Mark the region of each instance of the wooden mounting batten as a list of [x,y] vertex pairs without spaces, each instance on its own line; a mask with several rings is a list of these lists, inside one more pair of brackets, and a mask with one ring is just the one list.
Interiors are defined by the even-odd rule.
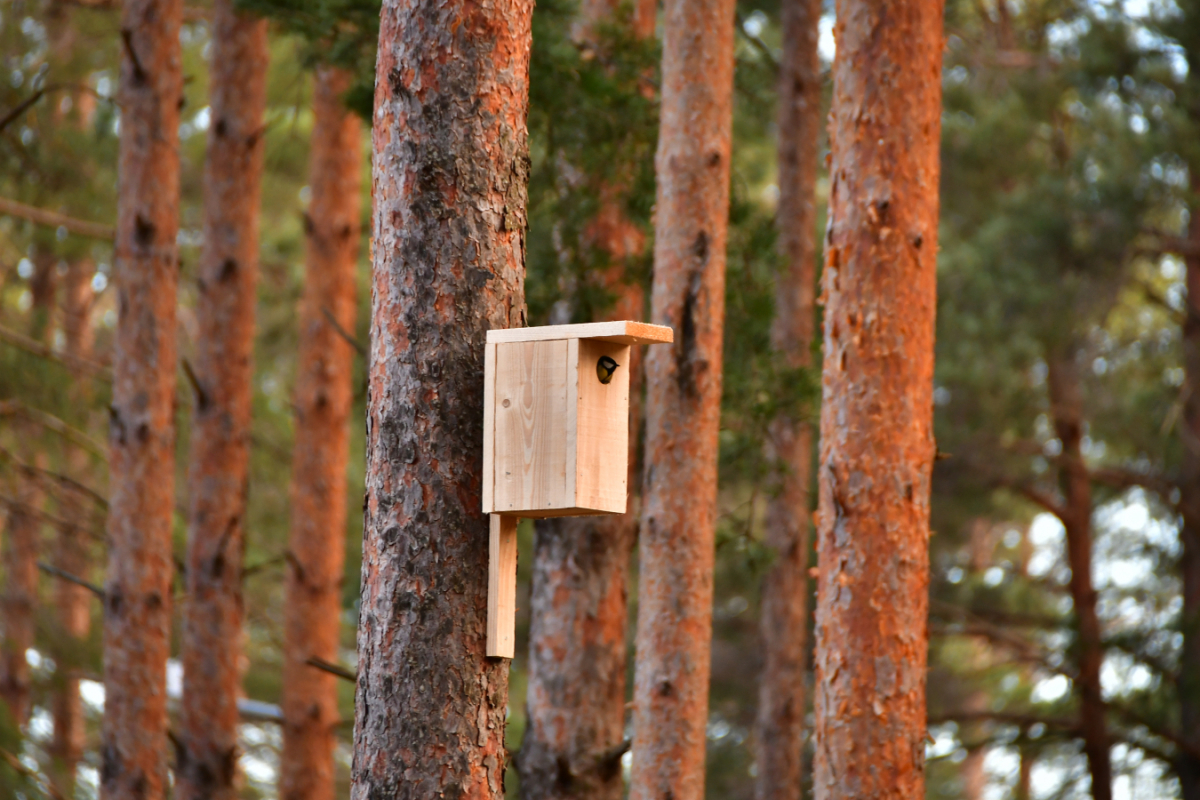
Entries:
[[[627,506],[628,413],[629,409],[629,349],[635,345],[673,343],[672,328],[632,321],[607,322],[493,330],[487,333],[484,357],[484,420],[482,510],[490,515],[488,577],[487,657],[514,657],[517,550],[517,525],[521,517],[535,518],[624,513]],[[597,375],[598,363],[611,358],[626,371],[610,372],[602,382]]]

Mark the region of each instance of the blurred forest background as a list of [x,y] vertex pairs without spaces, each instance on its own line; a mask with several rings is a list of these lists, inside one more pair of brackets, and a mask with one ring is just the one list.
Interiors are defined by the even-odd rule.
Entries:
[[[1088,775],[1072,679],[1081,653],[1062,518],[1081,502],[1090,518],[1116,797],[1181,797],[1176,768],[1198,746],[1181,733],[1183,618],[1181,526],[1187,259],[1200,257],[1192,232],[1200,159],[1200,78],[1188,70],[1200,47],[1200,7],[1094,0],[948,0],[946,22],[935,424],[940,454],[934,478],[930,634],[928,793],[931,798],[1064,798],[1088,796]],[[63,525],[85,529],[84,580],[103,585],[108,385],[102,375],[74,369],[66,339],[82,308],[95,362],[109,362],[116,312],[110,287],[119,117],[114,101],[121,42],[116,4],[105,0],[6,0],[0,7],[0,309],[0,503],[37,517],[42,562],[51,563]],[[799,376],[770,360],[775,265],[775,91],[780,45],[779,9],[774,0],[739,0],[713,657],[707,783],[712,798],[747,798],[753,793],[759,585],[771,557],[761,542],[762,512],[772,489],[762,442],[778,407],[800,403],[816,421],[820,369]],[[287,546],[298,304],[302,292],[312,73],[323,62],[350,69],[358,81],[343,100],[369,119],[379,7],[368,0],[247,0],[243,6],[272,18],[245,578],[246,597],[244,767],[246,797],[276,797],[283,585]],[[658,45],[631,37],[619,20],[585,45],[572,36],[578,13],[571,0],[541,0],[535,10],[529,123],[532,160],[527,290],[531,324],[590,319],[613,302],[599,278],[611,264],[584,234],[605,185],[621,185],[627,217],[652,237]],[[77,796],[95,797],[100,765],[100,603],[92,603],[91,639],[82,651],[63,632],[53,604],[62,577],[43,571],[35,613],[32,712],[24,734],[9,718],[0,722],[0,795],[40,797],[50,774],[53,694],[67,670],[81,670],[87,728]],[[186,97],[180,133],[182,157],[180,355],[186,360],[194,341],[195,270],[202,227],[201,173],[208,125],[209,11],[189,4],[182,33]],[[353,670],[362,531],[364,375],[358,358],[349,472],[341,662]],[[513,662],[509,748],[521,746],[532,526],[522,524],[517,655]],[[177,487],[183,493],[193,393],[179,370]],[[341,681],[340,792],[348,792],[353,685]],[[369,251],[364,232],[359,268],[356,342],[366,342],[369,321]],[[1074,439],[1050,402],[1054,382],[1071,381],[1079,399]],[[1091,471],[1091,496],[1059,495],[1075,447]],[[625,280],[650,285],[650,250],[624,264]],[[826,70],[834,51],[831,8],[826,8],[821,47]],[[176,560],[184,559],[186,496],[176,514]],[[369,231],[370,187],[363,181],[363,231]],[[181,669],[173,661],[169,682],[177,692]],[[369,125],[360,150],[368,171]]]

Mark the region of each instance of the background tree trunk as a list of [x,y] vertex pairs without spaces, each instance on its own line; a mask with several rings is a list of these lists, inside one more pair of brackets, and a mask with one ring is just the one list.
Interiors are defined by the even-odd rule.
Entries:
[[527,115],[532,1],[505,0],[483,5],[454,0],[385,0],[382,11],[374,115],[374,260],[367,442],[368,455],[352,798],[430,798],[445,792],[465,798],[501,798],[504,784],[508,660],[485,658],[489,522],[481,512],[483,361],[486,330],[525,325],[524,266],[528,172]]
[[[1183,602],[1182,617],[1183,645],[1179,669],[1181,735],[1195,747],[1200,748],[1200,252],[1194,251],[1185,257],[1187,298],[1182,334],[1185,380],[1182,391],[1183,409],[1181,430],[1182,450],[1180,506],[1183,510],[1180,537],[1182,546],[1181,569]],[[1200,759],[1181,751],[1176,769],[1179,776],[1183,800],[1200,800]],[[1200,208],[1192,208],[1190,223],[1190,241],[1200,244]],[[1200,190],[1200,164],[1193,164],[1192,191]]]
[[837,42],[830,133],[832,155],[830,209],[823,278],[825,305],[818,528],[819,579],[816,637],[814,794],[816,798],[924,798],[925,680],[927,649],[929,498],[934,454],[932,408],[943,28],[941,4],[904,0],[884,6],[862,0],[837,0]]
[[734,3],[729,0],[667,0],[665,5],[661,119],[656,166],[657,192],[652,321],[675,329],[675,346],[650,348],[647,360],[647,444],[640,549],[633,759],[631,797],[635,800],[698,800],[703,794],[710,655],[720,399],[731,137]]
[[334,735],[339,716],[334,676],[306,664],[311,656],[337,663],[340,634],[344,565],[349,417],[353,400],[352,373],[354,352],[340,331],[354,331],[356,311],[356,268],[360,242],[361,124],[340,99],[351,83],[350,75],[335,68],[318,69],[314,84],[314,121],[309,162],[311,199],[306,221],[308,240],[304,293],[300,310],[300,351],[294,403],[296,416],[291,495],[292,512],[286,592],[283,691],[284,734],[280,776],[281,800],[331,800],[335,795]]
[[7,539],[4,553],[3,628],[0,694],[13,721],[22,727],[28,722],[31,706],[31,678],[26,652],[34,643],[38,580],[37,563],[41,522],[38,516],[44,500],[44,494],[35,477],[18,471],[16,498],[18,505],[8,508]]
[[[640,425],[642,370],[641,348],[633,347],[626,368],[630,369],[629,468],[630,506],[622,516],[564,517],[536,521],[532,584],[529,666],[526,700],[527,724],[517,763],[521,796],[527,800],[588,797],[592,800],[620,800],[625,792],[620,760],[624,748],[629,566],[637,531],[638,466],[636,456]],[[644,251],[645,235],[623,212],[620,187],[608,185],[601,188],[601,208],[585,234],[591,243],[609,256],[611,263],[603,277],[604,288],[618,299],[604,320],[641,320],[645,313],[645,292],[640,284],[626,281],[627,262]],[[597,26],[612,20],[617,5],[611,0],[590,0],[581,5],[577,32],[582,39],[595,42]],[[648,10],[638,7],[632,33],[639,36],[653,35],[653,3]],[[652,17],[648,29],[642,24],[647,13]]]
[[1062,465],[1060,469],[1060,481],[1065,502],[1061,520],[1066,530],[1068,563],[1071,569],[1070,590],[1079,630],[1079,661],[1075,687],[1080,699],[1080,722],[1092,783],[1091,790],[1094,800],[1112,800],[1112,772],[1105,710],[1100,676],[1104,655],[1101,626],[1096,611],[1097,597],[1092,581],[1091,492],[1090,477],[1082,453],[1083,423],[1083,403],[1079,378],[1073,351],[1061,351],[1051,354],[1047,360],[1051,411],[1057,436],[1062,444]]
[[117,237],[115,255],[118,318],[115,341],[113,396],[110,414],[110,501],[107,531],[109,550],[105,608],[104,673],[106,693],[101,776],[101,800],[161,800],[166,790],[166,667],[171,626],[172,524],[174,505],[174,409],[176,369],[176,290],[179,267],[176,243],[180,187],[178,137],[182,82],[179,34],[182,12],[181,0],[125,0],[121,20],[122,53],[119,96],[121,116]]
[[[76,770],[85,746],[86,732],[82,701],[80,696],[81,652],[90,629],[92,595],[86,588],[64,580],[56,580],[55,599],[59,623],[69,651],[58,655],[57,667],[60,671],[53,701],[53,738],[50,750],[54,761],[52,773],[56,787],[64,797],[73,797]],[[63,288],[63,327],[67,352],[81,359],[91,359],[93,347],[91,312],[94,295],[91,283],[95,272],[95,264],[87,258],[75,260],[69,265]],[[69,496],[64,515],[70,525],[59,527],[55,549],[55,565],[68,574],[86,577],[92,565],[89,540],[84,531],[90,526],[92,518],[91,499],[76,493]],[[87,451],[70,445],[66,458],[68,475],[85,483],[90,474],[90,459]],[[91,376],[75,369],[72,396],[82,409],[91,404]]]
[[243,609],[242,576],[248,482],[254,324],[258,262],[258,217],[264,147],[262,140],[268,54],[266,21],[234,10],[231,0],[216,0],[213,6],[210,93],[211,120],[205,165],[205,236],[198,270],[197,335],[193,372],[195,383],[188,494],[190,503],[187,560],[187,592],[182,639],[184,683],[175,795],[180,800],[234,800],[237,769]]
[[[775,468],[774,483],[777,493],[767,504],[765,542],[774,552],[775,560],[763,583],[760,625],[765,661],[759,684],[756,732],[757,800],[799,800],[802,796],[807,615],[812,437],[810,425],[786,412],[772,421],[767,447]],[[821,79],[818,47],[821,0],[784,0],[782,7],[783,49],[778,84],[778,184],[780,188],[777,224],[782,263],[777,279],[775,316],[772,328],[772,345],[781,366],[792,369],[812,366],[811,349],[814,333],[816,181],[821,118]]]

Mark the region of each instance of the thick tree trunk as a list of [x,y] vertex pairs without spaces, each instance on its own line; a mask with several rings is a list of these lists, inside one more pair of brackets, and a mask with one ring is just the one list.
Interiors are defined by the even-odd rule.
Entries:
[[[764,666],[759,685],[756,733],[757,776],[755,789],[758,800],[798,800],[802,797],[806,648],[809,585],[808,578],[812,436],[809,424],[785,412],[771,422],[768,453],[776,467],[776,493],[767,505],[765,540],[776,558],[763,583],[760,628],[764,652]],[[782,264],[777,280],[775,316],[772,329],[772,346],[781,365],[791,369],[810,367],[814,330],[816,205],[815,190],[820,129],[821,80],[818,47],[821,0],[784,0],[782,6],[783,54],[778,83],[778,184],[780,188],[777,224]]]
[[837,47],[830,128],[832,181],[823,280],[825,305],[818,528],[819,569],[816,634],[814,795],[821,800],[866,797],[914,800],[924,797],[925,681],[927,646],[929,495],[934,453],[932,413],[943,6],[918,0],[900,0],[885,6],[863,0],[837,0]]
[[117,236],[115,254],[118,319],[115,344],[113,394],[110,412],[110,500],[107,532],[109,551],[105,608],[104,666],[106,694],[101,776],[101,800],[160,800],[166,792],[166,665],[171,627],[172,523],[174,504],[174,414],[176,366],[176,287],[179,268],[176,244],[180,187],[178,137],[182,82],[179,31],[182,14],[181,0],[126,0],[122,7],[122,53],[119,98],[121,121]]
[[0,650],[3,662],[0,666],[0,697],[4,702],[13,721],[22,726],[28,722],[31,706],[31,676],[25,653],[34,643],[38,580],[37,561],[39,549],[40,511],[45,496],[34,477],[19,472],[16,497],[19,504],[8,509],[7,539],[4,554],[4,580],[2,617],[3,635]]
[[[53,703],[53,738],[50,751],[54,761],[52,775],[56,787],[64,797],[73,797],[76,768],[83,754],[86,732],[79,684],[81,673],[80,654],[90,629],[92,595],[87,589],[65,580],[55,581],[55,600],[59,624],[68,651],[57,655],[57,667],[62,673],[58,678]],[[63,324],[67,352],[82,359],[91,359],[93,346],[93,332],[91,327],[92,281],[95,269],[91,259],[78,259],[70,264],[64,283]],[[60,569],[73,575],[86,576],[91,568],[90,543],[83,533],[92,518],[91,499],[75,494],[67,499],[71,505],[62,512],[71,524],[59,527],[55,551],[55,563]],[[67,453],[67,474],[79,480],[85,480],[89,472],[89,454],[72,446]],[[83,409],[91,406],[90,377],[76,371],[71,392],[74,401]]]
[[216,0],[213,7],[210,106],[212,114],[205,165],[205,237],[198,270],[197,337],[193,370],[194,411],[188,479],[189,512],[185,610],[182,647],[184,679],[175,797],[181,800],[235,800],[236,787],[243,614],[242,573],[249,464],[249,432],[252,396],[252,364],[258,257],[258,211],[263,160],[262,128],[268,55],[266,21],[234,10],[232,0]]
[[667,0],[665,5],[661,119],[656,168],[658,179],[652,321],[675,328],[675,346],[651,348],[647,361],[647,434],[641,527],[632,783],[630,797],[640,800],[670,796],[678,800],[698,800],[703,794],[710,655],[718,441],[731,138],[734,3],[730,0]]
[[[1180,695],[1181,735],[1200,749],[1200,255],[1194,252],[1186,257],[1187,311],[1182,333],[1185,376],[1181,433],[1183,444],[1180,506],[1183,510],[1180,537],[1182,546],[1181,571],[1183,602],[1183,644],[1178,680]],[[1200,800],[1200,758],[1181,752],[1176,767],[1180,781],[1183,800]],[[1200,243],[1200,209],[1192,209],[1190,241]],[[1200,174],[1193,171],[1193,192],[1200,187]]]
[[456,0],[385,0],[382,10],[374,118],[374,260],[367,442],[367,469],[352,799],[428,799],[444,792],[466,798],[501,798],[504,788],[508,661],[485,658],[489,521],[481,512],[483,361],[486,330],[525,325],[524,272],[528,159],[526,124],[533,2],[524,0],[477,4]]
[[318,69],[314,83],[314,121],[309,162],[311,199],[306,222],[308,238],[304,294],[301,302],[299,363],[294,398],[296,418],[291,492],[292,512],[285,608],[285,634],[282,706],[285,720],[280,775],[281,800],[331,800],[335,796],[334,733],[339,717],[334,676],[305,663],[312,657],[338,662],[344,571],[346,481],[354,351],[342,333],[354,331],[356,312],[356,267],[360,244],[361,124],[340,99],[350,84],[350,75],[334,68]]
[[1070,590],[1079,630],[1079,660],[1075,688],[1080,700],[1080,723],[1091,776],[1091,792],[1094,800],[1112,800],[1112,774],[1105,708],[1101,684],[1101,669],[1104,658],[1101,627],[1096,608],[1097,594],[1092,583],[1091,500],[1090,478],[1082,453],[1083,423],[1083,403],[1079,375],[1072,350],[1053,352],[1048,359],[1048,380],[1051,408],[1056,434],[1062,445],[1062,465],[1060,469],[1060,481],[1065,502],[1061,517],[1066,533],[1068,562],[1071,569]]

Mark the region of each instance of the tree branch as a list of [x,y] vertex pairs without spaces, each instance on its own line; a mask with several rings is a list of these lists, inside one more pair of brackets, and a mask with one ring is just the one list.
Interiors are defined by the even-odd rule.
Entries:
[[40,570],[48,574],[86,589],[93,593],[97,598],[103,601],[105,597],[105,592],[103,588],[80,577],[45,562],[38,561],[37,565]]
[[98,379],[108,383],[112,382],[111,370],[107,366],[91,360],[82,358],[66,352],[58,353],[48,346],[36,340],[6,328],[0,326],[0,340],[8,343],[35,356],[60,364],[74,371],[90,373]]
[[33,409],[17,400],[0,401],[0,416],[21,416],[30,421],[67,439],[83,449],[88,451],[103,461],[107,463],[107,453],[104,447],[90,438],[87,434],[71,426],[62,420],[50,414],[37,409]]
[[345,667],[338,664],[326,661],[315,656],[311,656],[304,662],[308,665],[331,674],[342,679],[355,684],[357,680],[356,673]]
[[363,358],[368,358],[368,353],[366,347],[362,344],[341,326],[329,309],[323,306],[321,310],[323,315],[334,330]]

